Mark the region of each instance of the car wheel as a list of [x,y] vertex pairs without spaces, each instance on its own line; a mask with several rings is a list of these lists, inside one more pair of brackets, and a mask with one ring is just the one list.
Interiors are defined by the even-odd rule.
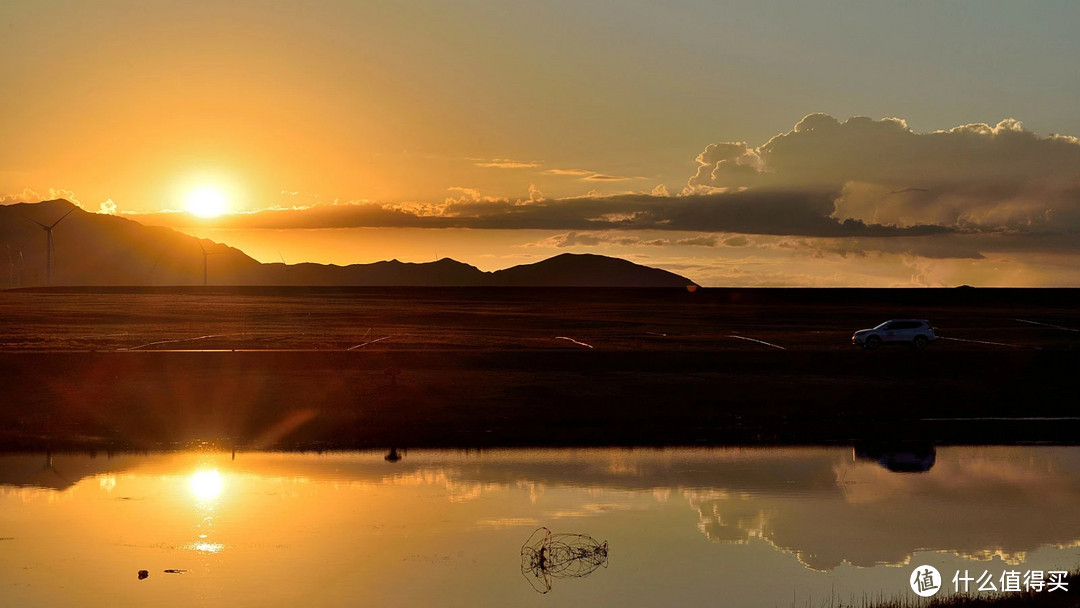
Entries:
[[917,350],[923,350],[927,345],[928,341],[925,336],[919,335],[914,338],[912,343],[912,347]]
[[881,338],[877,336],[872,335],[867,338],[864,343],[864,348],[871,350],[877,349],[881,344]]

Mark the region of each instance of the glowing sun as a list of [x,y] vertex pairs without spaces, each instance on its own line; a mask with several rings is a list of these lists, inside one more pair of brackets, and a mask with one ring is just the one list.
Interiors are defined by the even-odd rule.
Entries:
[[227,198],[221,190],[211,186],[202,186],[189,191],[185,198],[186,210],[194,215],[206,218],[215,217],[227,212],[229,207]]
[[224,488],[223,480],[218,471],[216,469],[207,471],[200,471],[193,474],[190,479],[190,489],[199,501],[209,501],[218,497],[222,492]]

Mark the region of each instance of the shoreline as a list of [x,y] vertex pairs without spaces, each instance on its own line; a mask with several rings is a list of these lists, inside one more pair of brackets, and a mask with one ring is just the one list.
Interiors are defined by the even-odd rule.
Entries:
[[0,352],[0,382],[6,389],[0,412],[0,450],[37,451],[48,449],[142,449],[201,441],[223,442],[242,449],[341,449],[607,446],[848,445],[860,442],[988,445],[1080,443],[1080,419],[1072,403],[1072,370],[1080,369],[1080,353],[1067,351],[972,352],[959,359],[947,351],[816,352],[672,351],[471,351],[427,350],[307,352],[256,351]]

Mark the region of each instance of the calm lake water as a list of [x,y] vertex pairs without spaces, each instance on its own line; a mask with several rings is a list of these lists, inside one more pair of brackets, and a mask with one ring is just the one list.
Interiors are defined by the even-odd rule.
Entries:
[[[660,605],[819,606],[828,601],[914,595],[907,582],[915,565],[934,565],[949,582],[957,569],[999,576],[1004,570],[1071,570],[1080,565],[1080,448],[1036,447],[938,448],[932,458],[879,455],[857,458],[851,448],[520,450],[473,452],[409,451],[396,463],[377,453],[179,453],[117,456],[23,455],[0,457],[0,605],[25,606],[77,605],[232,606],[656,606]],[[554,534],[587,534],[594,542],[568,536],[592,552],[581,562],[559,571],[554,550],[543,571],[522,566],[522,545],[543,525]],[[890,468],[930,469],[913,473],[892,472]]]

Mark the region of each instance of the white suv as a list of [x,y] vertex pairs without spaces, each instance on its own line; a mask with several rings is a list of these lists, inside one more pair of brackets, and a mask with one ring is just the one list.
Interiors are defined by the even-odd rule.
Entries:
[[927,320],[909,319],[893,319],[885,322],[871,329],[864,329],[856,331],[852,337],[852,344],[861,346],[867,349],[875,349],[886,343],[898,343],[907,344],[916,349],[922,349],[936,339],[933,326]]

